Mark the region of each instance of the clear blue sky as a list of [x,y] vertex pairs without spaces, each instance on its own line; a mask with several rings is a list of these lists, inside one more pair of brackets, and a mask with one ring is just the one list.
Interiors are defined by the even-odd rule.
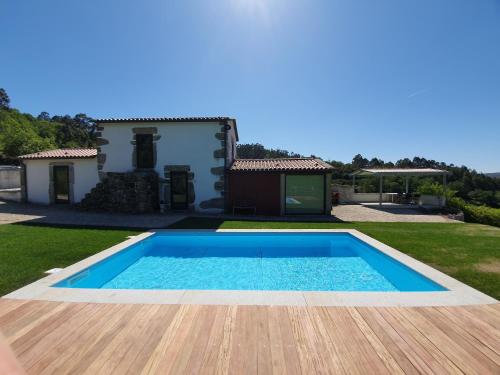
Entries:
[[500,0],[367,0],[363,1],[305,0],[134,0],[1,0],[0,5],[0,33],[3,37],[0,52],[0,86],[8,90],[14,106],[28,113],[74,114],[80,112],[96,117],[229,115],[238,120],[241,142],[255,142],[334,160],[349,161],[357,153],[386,160],[420,156],[471,167],[488,172],[500,171]]

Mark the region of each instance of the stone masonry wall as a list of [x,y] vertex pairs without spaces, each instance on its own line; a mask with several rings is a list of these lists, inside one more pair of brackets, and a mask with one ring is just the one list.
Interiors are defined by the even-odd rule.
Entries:
[[114,173],[108,172],[105,178],[92,189],[79,204],[78,207],[83,210],[131,213],[151,213],[157,211],[159,207],[158,196],[158,176],[156,172],[152,171],[142,172]]

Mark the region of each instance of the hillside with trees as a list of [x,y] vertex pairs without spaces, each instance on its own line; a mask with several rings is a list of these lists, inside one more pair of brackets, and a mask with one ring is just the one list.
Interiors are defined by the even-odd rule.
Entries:
[[[17,156],[40,151],[58,148],[95,147],[95,133],[96,125],[93,119],[82,113],[73,116],[65,115],[50,115],[46,112],[40,113],[37,117],[24,113],[10,106],[10,99],[6,91],[0,88],[0,164],[17,164]],[[474,204],[500,207],[500,179],[491,177],[464,166],[458,166],[419,157],[401,159],[395,162],[386,162],[378,158],[367,159],[358,153],[350,163],[324,160],[334,166],[333,182],[339,184],[351,184],[352,179],[350,174],[359,168],[430,168],[445,169],[449,171],[448,182],[449,189],[455,192],[456,196]],[[302,157],[300,154],[280,149],[270,149],[258,143],[252,144],[238,144],[237,150],[238,157],[244,159],[254,158],[258,159],[275,158]],[[372,177],[358,178],[356,184],[358,192],[378,192],[378,180]],[[384,191],[402,192],[404,188],[404,182],[402,178],[393,177],[384,179]],[[430,178],[411,178],[410,187],[412,191],[417,191],[420,186],[441,180]]]
[[[454,165],[418,157],[401,159],[395,162],[386,162],[378,158],[368,159],[359,154],[354,156],[350,164],[345,162],[324,160],[334,167],[332,178],[334,184],[351,185],[352,181],[351,173],[361,168],[431,168],[448,170],[450,174],[447,178],[449,190],[455,192],[456,196],[474,204],[495,207],[500,207],[500,179],[492,178],[467,167]],[[273,158],[300,157],[300,154],[283,150],[266,149],[262,144],[239,144],[237,150],[238,158]],[[379,186],[378,177],[364,177],[356,179],[356,187],[358,192],[378,192]],[[384,182],[384,191],[397,192],[402,192],[405,187],[405,180],[401,177],[385,177]],[[414,192],[425,185],[442,182],[441,178],[425,177],[411,177],[410,182],[410,190]]]
[[89,117],[84,114],[76,114],[75,116],[63,115],[50,116],[46,111],[35,117],[10,107],[10,99],[6,91],[0,88],[0,164],[16,164],[18,155],[21,155],[56,148],[95,147],[95,122]]

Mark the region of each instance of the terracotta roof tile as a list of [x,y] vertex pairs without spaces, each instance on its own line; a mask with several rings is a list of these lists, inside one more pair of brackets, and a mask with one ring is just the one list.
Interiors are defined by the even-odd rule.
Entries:
[[311,158],[289,158],[285,159],[238,159],[234,161],[230,169],[232,171],[324,171],[333,170],[332,166],[319,159]]
[[91,148],[79,148],[77,149],[58,149],[45,151],[19,156],[20,159],[63,159],[86,158],[93,158],[97,156],[97,149]]
[[97,119],[96,122],[101,123],[111,123],[134,122],[208,122],[230,120],[230,117],[218,117],[159,117],[135,118],[109,118]]

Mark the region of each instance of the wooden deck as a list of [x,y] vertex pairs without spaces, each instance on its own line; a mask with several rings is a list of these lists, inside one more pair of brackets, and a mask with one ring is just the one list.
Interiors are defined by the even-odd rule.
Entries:
[[149,305],[125,305],[28,301],[0,299],[0,328],[29,374],[124,374],[157,373],[162,374],[263,373],[350,373],[370,374],[379,373],[461,373],[476,374],[500,373],[500,304],[462,307],[408,308],[292,307],[250,306]]

